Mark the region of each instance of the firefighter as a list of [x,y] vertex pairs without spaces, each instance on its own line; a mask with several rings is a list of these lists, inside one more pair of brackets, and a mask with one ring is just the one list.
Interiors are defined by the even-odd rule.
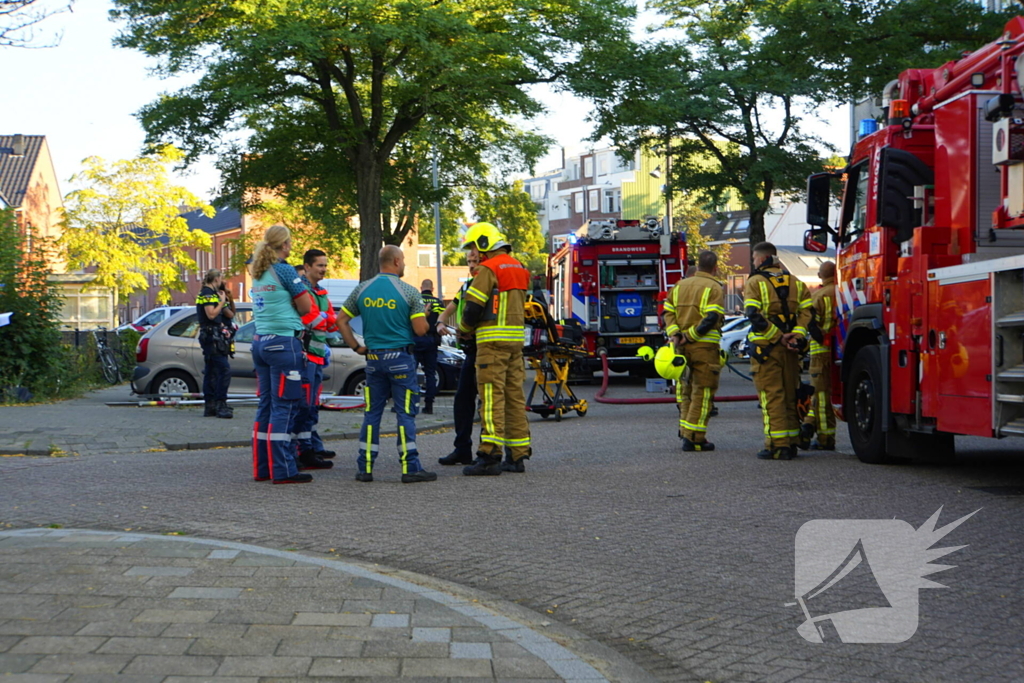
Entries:
[[432,294],[433,284],[431,280],[426,279],[421,282],[421,294],[428,323],[428,332],[424,335],[415,337],[414,342],[416,360],[423,369],[425,377],[425,388],[423,414],[433,414],[433,403],[437,393],[437,371],[438,349],[441,342],[441,337],[436,330],[440,313],[444,312],[445,308],[442,302]]
[[753,248],[753,271],[744,288],[744,302],[745,314],[751,322],[748,337],[748,352],[751,357],[751,369],[763,414],[765,446],[756,456],[761,459],[789,460],[793,457],[800,438],[800,424],[797,409],[797,395],[800,382],[800,359],[807,344],[808,328],[812,315],[812,300],[805,285],[781,267],[775,246],[763,241]]
[[[525,460],[531,456],[529,425],[526,418],[524,390],[525,370],[522,354],[524,339],[524,309],[531,276],[525,266],[510,255],[511,247],[497,227],[481,221],[469,228],[462,248],[482,258],[480,267],[466,293],[464,310],[459,322],[459,332],[464,335],[475,334],[477,345],[476,363],[478,391],[482,400],[481,415],[482,420],[481,441],[475,462],[462,470],[466,476],[499,475],[503,472],[525,472]],[[503,449],[507,451],[505,464],[501,462]]]
[[706,439],[707,424],[713,405],[713,398],[719,385],[721,328],[724,321],[724,295],[722,283],[716,279],[718,258],[712,251],[700,252],[694,275],[679,281],[671,290],[665,304],[665,316],[666,333],[673,341],[677,350],[686,358],[689,370],[676,385],[676,393],[679,410],[679,435],[683,442],[682,451],[714,451],[715,445]]
[[[835,416],[831,400],[832,356],[832,331],[835,325],[835,264],[831,261],[823,261],[817,272],[822,284],[812,297],[814,315],[810,328],[810,377],[814,392],[811,407],[801,427],[801,447],[813,450],[835,450]],[[809,441],[816,433],[818,438],[814,441]]]
[[199,340],[204,359],[204,374],[203,389],[205,408],[203,417],[233,418],[233,410],[227,403],[227,395],[231,379],[229,359],[233,334],[231,324],[235,311],[235,305],[227,289],[224,285],[221,270],[211,269],[205,274],[202,287],[196,299],[196,306],[199,323]]

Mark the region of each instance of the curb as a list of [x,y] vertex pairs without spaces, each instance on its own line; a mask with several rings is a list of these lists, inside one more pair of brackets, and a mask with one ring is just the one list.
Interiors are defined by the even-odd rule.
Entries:
[[483,626],[506,637],[523,647],[542,660],[557,672],[560,668],[557,663],[575,662],[593,669],[599,677],[588,676],[585,680],[600,683],[627,681],[633,683],[656,683],[656,679],[618,652],[569,627],[554,622],[533,611],[478,590],[428,576],[368,563],[324,559],[301,552],[277,550],[243,543],[202,538],[81,529],[24,528],[15,530],[0,531],[0,537],[49,537],[75,535],[119,535],[117,540],[128,543],[143,540],[155,540],[215,546],[289,559],[328,568],[375,581],[407,591],[476,620]]
[[[182,443],[162,442],[167,451],[192,450],[204,450],[226,448],[234,448],[249,447],[253,444],[251,439],[242,440],[209,442],[188,442]],[[359,438],[359,431],[321,435],[321,441],[355,440]],[[448,421],[424,427],[423,431],[454,427],[454,421]],[[381,438],[394,435],[391,433],[381,433]],[[45,451],[38,454],[48,455],[50,451]],[[29,454],[23,451],[17,452]]]
[[0,456],[17,456],[21,455],[26,456],[50,456],[52,451],[49,449],[37,449],[10,447],[0,448]]

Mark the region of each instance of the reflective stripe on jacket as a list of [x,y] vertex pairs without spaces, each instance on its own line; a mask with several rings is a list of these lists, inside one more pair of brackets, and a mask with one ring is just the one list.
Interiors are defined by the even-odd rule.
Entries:
[[[720,329],[724,321],[724,294],[722,284],[708,273],[697,271],[695,276],[680,280],[669,293],[664,305],[664,317],[667,335],[685,334],[690,341],[719,343],[721,339]],[[698,335],[697,328],[705,317],[713,313],[718,314],[717,324],[703,335]]]
[[[485,310],[484,317],[475,327],[477,343],[493,341],[524,341],[524,311],[526,296],[530,281],[529,271],[517,260],[506,253],[502,253],[483,262],[466,292],[465,299],[482,305]],[[469,333],[473,328],[467,327],[460,316],[458,329]]]

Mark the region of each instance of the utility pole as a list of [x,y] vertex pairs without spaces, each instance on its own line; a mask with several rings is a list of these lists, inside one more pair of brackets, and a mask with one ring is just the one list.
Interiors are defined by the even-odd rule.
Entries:
[[[434,228],[436,247],[436,267],[437,275],[436,292],[435,296],[443,301],[442,263],[442,245],[440,219],[439,202],[435,201],[433,205]],[[433,150],[432,169],[432,173],[433,189],[437,192],[439,187],[437,149],[435,145]]]

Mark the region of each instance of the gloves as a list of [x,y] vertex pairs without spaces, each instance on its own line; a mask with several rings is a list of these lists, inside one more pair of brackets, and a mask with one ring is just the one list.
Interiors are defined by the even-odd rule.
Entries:
[[332,353],[330,345],[325,348],[324,361],[323,367],[325,368],[329,366],[331,362]]

